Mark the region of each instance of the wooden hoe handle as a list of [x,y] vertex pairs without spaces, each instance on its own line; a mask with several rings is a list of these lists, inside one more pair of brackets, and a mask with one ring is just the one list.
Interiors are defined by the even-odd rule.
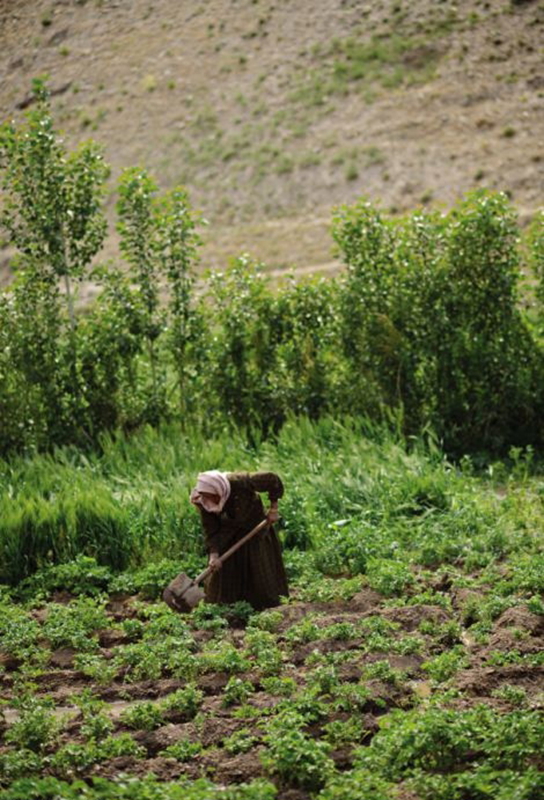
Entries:
[[[264,519],[242,538],[236,542],[224,553],[218,558],[222,565],[226,560],[247,542],[262,530],[270,525],[268,519]],[[198,584],[208,576],[212,572],[211,567],[207,567],[202,573],[195,578],[194,585]]]

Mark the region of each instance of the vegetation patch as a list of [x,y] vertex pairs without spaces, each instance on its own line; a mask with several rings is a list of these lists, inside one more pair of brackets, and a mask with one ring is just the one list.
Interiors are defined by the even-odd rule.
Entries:
[[[539,473],[527,469],[522,479],[509,473],[507,465],[479,476],[460,470],[422,442],[410,450],[380,428],[371,433],[331,420],[316,424],[292,422],[274,443],[268,441],[252,454],[258,462],[270,458],[290,488],[282,502],[281,537],[305,544],[284,549],[292,595],[277,608],[256,612],[244,603],[226,607],[201,604],[189,616],[174,614],[159,598],[160,582],[174,575],[188,547],[196,570],[202,566],[201,544],[181,533],[194,512],[186,504],[176,538],[167,539],[171,557],[177,545],[180,558],[120,572],[83,554],[73,561],[44,567],[20,584],[2,589],[0,685],[2,700],[0,752],[2,799],[76,797],[160,798],[229,796],[257,800],[265,798],[359,798],[361,785],[376,797],[393,800],[402,789],[423,798],[462,799],[469,792],[482,799],[508,796],[514,785],[521,800],[531,800],[541,792],[543,636],[540,524],[542,520]],[[159,464],[155,480],[194,472],[192,459],[201,458],[201,443],[179,437],[180,453],[173,459],[172,430],[108,442],[101,455],[67,465],[60,452],[56,469],[68,468],[74,486],[100,476],[113,487],[122,473],[136,486]],[[208,442],[219,460],[248,458],[247,443]],[[28,476],[41,474],[42,460],[25,461]],[[442,547],[443,529],[448,531],[448,548]],[[335,491],[327,490],[333,473]]]

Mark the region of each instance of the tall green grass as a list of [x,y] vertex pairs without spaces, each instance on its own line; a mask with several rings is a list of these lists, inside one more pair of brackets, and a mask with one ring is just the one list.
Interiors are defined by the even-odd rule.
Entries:
[[204,557],[199,517],[188,498],[198,471],[213,468],[228,470],[272,470],[280,474],[287,490],[280,504],[282,516],[280,531],[286,548],[309,552],[305,560],[326,574],[384,573],[384,560],[405,564],[417,563],[430,568],[450,563],[481,567],[512,553],[537,552],[542,545],[541,531],[544,519],[538,478],[511,479],[503,465],[493,471],[510,489],[504,498],[495,493],[496,478],[475,478],[466,463],[462,468],[452,466],[430,441],[414,440],[409,445],[391,430],[366,422],[325,418],[315,423],[303,418],[287,422],[276,438],[249,445],[243,435],[230,432],[209,440],[200,431],[184,432],[176,425],[142,429],[132,437],[103,437],[100,453],[83,454],[73,449],[0,463],[0,580],[13,585],[48,564],[65,563],[83,554],[116,571],[138,567],[167,558],[181,561]]

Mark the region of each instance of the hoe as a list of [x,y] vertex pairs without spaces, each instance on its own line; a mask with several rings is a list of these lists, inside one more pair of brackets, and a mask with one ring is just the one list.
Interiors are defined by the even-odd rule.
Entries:
[[[211,573],[212,569],[208,567],[192,581],[185,573],[181,573],[170,582],[163,592],[162,599],[174,610],[183,613],[190,613],[204,598],[204,590],[198,585]],[[220,556],[219,560],[222,564],[235,552],[264,528],[269,526],[269,521],[266,519],[261,522]]]

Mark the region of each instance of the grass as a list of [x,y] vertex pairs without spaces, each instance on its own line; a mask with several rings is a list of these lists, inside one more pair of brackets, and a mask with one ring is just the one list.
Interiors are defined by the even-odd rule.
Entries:
[[344,97],[352,92],[367,92],[370,87],[376,85],[386,89],[395,89],[403,85],[412,85],[429,81],[434,77],[435,69],[440,57],[440,52],[436,46],[428,44],[428,39],[418,35],[401,35],[395,34],[384,37],[374,35],[370,38],[362,32],[357,35],[335,40],[328,46],[320,48],[315,57],[319,56],[319,67],[300,74],[297,87],[291,94],[291,102],[307,108],[324,108],[331,97]]
[[[236,787],[236,799],[260,800],[291,788],[313,793],[316,800],[358,799],[361,785],[383,800],[393,800],[400,785],[411,786],[419,797],[460,798],[465,789],[486,800],[502,786],[520,785],[519,800],[529,800],[538,786],[534,768],[541,750],[537,695],[523,678],[541,665],[535,634],[522,622],[543,613],[542,477],[531,453],[513,449],[509,463],[497,462],[478,474],[469,458],[456,465],[447,461],[432,439],[404,441],[389,429],[363,422],[300,419],[289,422],[275,439],[251,443],[233,432],[215,438],[169,426],[144,429],[130,437],[104,437],[100,454],[69,450],[0,464],[0,540],[6,581],[31,576],[0,593],[4,696],[20,716],[8,724],[0,752],[4,800],[72,795],[71,782],[123,755],[130,773],[155,754],[154,731],[190,722],[191,736],[161,746],[183,774],[196,763],[208,782],[157,783],[165,800],[175,800],[178,784],[191,800],[213,797],[217,785],[226,783],[208,766],[244,754],[263,771],[259,782]],[[285,481],[280,531],[293,596],[287,606],[254,614],[253,609],[200,605],[188,618],[177,615],[157,600],[166,582],[180,570],[195,574],[204,563],[198,518],[187,497],[198,470],[220,466],[225,469],[275,469]],[[117,718],[106,706],[84,704],[80,739],[74,742],[69,722],[53,714],[47,684],[59,680],[76,701],[72,678],[49,663],[59,649],[74,652],[74,666],[96,699],[125,699],[130,706]],[[476,698],[458,688],[463,674],[482,668],[496,677]],[[108,782],[86,788],[89,800],[124,796],[122,786]],[[153,785],[140,778],[131,781],[131,800],[155,797]],[[359,592],[374,604],[369,611],[354,613]],[[466,729],[478,754],[477,762],[467,757]],[[112,612],[119,597],[130,597],[124,612]],[[338,766],[333,754],[348,751],[348,763]],[[218,717],[229,723],[209,740]],[[118,645],[103,647],[104,630]]]
[[[383,427],[326,419],[316,424],[303,420],[289,422],[277,439],[249,444],[239,435],[205,439],[169,426],[124,438],[104,438],[100,455],[69,450],[0,466],[3,511],[24,501],[64,507],[70,495],[75,512],[88,493],[100,491],[119,512],[119,537],[130,536],[130,570],[118,573],[87,555],[62,565],[45,567],[18,586],[0,591],[3,697],[10,714],[0,746],[0,800],[75,799],[83,786],[87,800],[214,800],[273,800],[297,789],[316,800],[359,800],[362,790],[377,800],[394,800],[400,791],[411,791],[424,800],[496,799],[533,800],[541,789],[542,742],[541,699],[533,673],[541,664],[537,622],[543,608],[542,477],[532,460],[515,451],[509,464],[497,463],[478,475],[467,458],[460,466],[449,463],[432,441],[405,442]],[[197,470],[214,466],[276,469],[288,489],[280,502],[286,567],[290,576],[291,598],[279,607],[256,613],[244,603],[229,607],[201,605],[188,616],[177,615],[156,599],[184,553],[200,560],[200,534],[187,495]],[[141,776],[157,768],[156,752],[176,765],[176,779]],[[76,672],[51,665],[57,648],[72,648]],[[166,533],[159,514],[148,514],[153,495],[156,509],[169,510],[179,527]],[[95,777],[123,757],[123,781]],[[89,526],[83,541],[76,526],[64,532],[92,549]],[[64,706],[79,708],[78,720],[62,714]],[[476,694],[462,686],[480,676]],[[244,782],[243,763],[251,763],[251,780]],[[227,775],[235,759],[237,784]],[[32,515],[27,514],[25,533],[32,531]],[[85,521],[84,505],[73,519]],[[108,704],[123,701],[121,714]],[[104,633],[117,644],[104,647]],[[194,538],[183,538],[194,522]],[[85,676],[85,690],[74,678]]]
[[[48,564],[63,563],[82,555],[93,558],[110,570],[149,568],[157,571],[150,585],[167,577],[168,567],[160,568],[160,560],[166,558],[193,568],[203,556],[198,516],[188,500],[197,472],[207,468],[240,469],[273,469],[283,477],[287,490],[281,509],[283,518],[281,534],[288,549],[310,550],[315,568],[328,575],[368,573],[369,580],[386,594],[397,595],[413,582],[406,566],[414,562],[432,570],[444,565],[488,568],[503,557],[538,551],[543,514],[539,501],[539,483],[528,478],[532,466],[518,453],[513,470],[519,481],[512,486],[507,467],[495,464],[488,479],[473,477],[468,459],[460,470],[422,442],[408,450],[403,442],[383,429],[347,420],[343,423],[327,419],[315,424],[301,419],[287,424],[276,439],[249,446],[241,435],[231,434],[214,439],[196,431],[186,435],[175,425],[144,429],[132,438],[103,437],[101,454],[84,454],[68,449],[27,461],[18,459],[0,464],[0,545],[3,554],[1,579],[13,584]],[[503,501],[493,491],[494,482],[508,487]]]

